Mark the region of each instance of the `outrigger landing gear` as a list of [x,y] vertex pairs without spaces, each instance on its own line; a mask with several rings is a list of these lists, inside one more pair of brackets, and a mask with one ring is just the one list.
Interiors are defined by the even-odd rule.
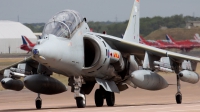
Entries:
[[40,94],[38,92],[38,97],[36,98],[35,103],[37,109],[41,109],[42,105],[42,99],[40,98]]
[[182,102],[182,95],[180,90],[181,88],[180,80],[179,75],[180,70],[179,69],[179,64],[174,62],[173,64],[174,70],[177,76],[177,92],[175,96],[176,102],[177,104],[181,104]]
[[74,77],[74,94],[75,92],[74,97],[76,101],[76,103],[78,108],[85,108],[86,104],[86,98],[84,93],[81,93],[81,89],[83,81],[81,77],[80,76],[78,77]]
[[180,90],[181,88],[179,76],[177,74],[177,92],[175,96],[176,100],[177,105],[178,104],[181,104],[182,102],[182,95]]
[[111,92],[105,91],[103,87],[101,85],[100,88],[95,91],[95,96],[94,97],[96,106],[98,107],[102,107],[104,103],[104,99],[106,99],[107,106],[114,106],[115,102],[115,96],[114,92]]

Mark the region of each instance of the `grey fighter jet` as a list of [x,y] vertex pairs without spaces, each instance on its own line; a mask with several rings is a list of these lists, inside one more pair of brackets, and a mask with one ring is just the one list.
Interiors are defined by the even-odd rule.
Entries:
[[[54,72],[68,77],[69,81],[68,85],[71,86],[71,92],[73,92],[77,107],[83,109],[86,105],[86,95],[90,94],[95,84],[98,83],[99,87],[95,92],[95,103],[97,107],[103,106],[105,98],[108,106],[114,106],[115,102],[115,94],[128,89],[128,85],[133,88],[137,87],[148,90],[160,90],[166,88],[168,85],[167,81],[156,72],[158,71],[173,72],[176,74],[177,86],[176,101],[179,105],[182,101],[182,97],[180,89],[180,81],[184,81],[190,83],[197,83],[199,80],[199,75],[195,72],[197,64],[200,60],[200,58],[180,54],[144,45],[139,43],[139,24],[140,2],[139,0],[135,0],[132,11],[127,28],[124,35],[123,39],[108,35],[90,32],[90,29],[86,21],[79,13],[73,10],[64,10],[58,13],[47,22],[42,33],[42,38],[38,40],[32,51],[32,56],[22,61],[7,67],[4,69],[0,70],[0,73],[3,77],[1,83],[4,88],[18,91],[22,90],[24,86],[30,90],[38,94],[38,96],[35,101],[36,108],[40,109],[42,105],[42,100],[39,94],[46,94],[51,95],[60,93],[67,90],[66,86],[57,80],[51,77],[52,73]],[[24,77],[24,81],[19,80],[20,77]]]

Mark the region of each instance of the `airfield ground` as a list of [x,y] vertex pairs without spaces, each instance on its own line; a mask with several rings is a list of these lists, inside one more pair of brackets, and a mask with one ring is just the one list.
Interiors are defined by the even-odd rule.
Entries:
[[[94,94],[95,90],[98,86],[97,83],[91,94],[86,96],[87,100],[87,107],[82,109],[76,107],[76,103],[74,99],[74,94],[70,92],[70,87],[68,91],[57,95],[41,95],[42,101],[43,99],[42,109],[40,110],[35,109],[35,99],[37,96],[37,94],[29,91],[30,90],[24,89],[19,92],[7,90],[0,91],[0,112],[95,112],[111,112],[109,111],[118,112],[200,112],[200,81],[196,84],[192,84],[181,82],[182,88],[181,86],[181,91],[183,95],[183,104],[176,104],[175,100],[176,86],[176,78],[175,74],[169,73],[162,73],[161,75],[167,80],[170,86],[165,89],[157,91],[151,91],[145,90],[138,88],[136,89],[129,87],[129,89],[120,93],[121,94],[115,94],[116,98],[116,103],[114,107],[107,107],[105,101],[103,107],[95,107],[94,98]],[[23,58],[0,58],[0,65],[4,64],[0,69],[8,64],[21,60]],[[197,73],[200,73],[200,64],[198,64]],[[56,78],[63,79],[62,76],[57,75]],[[62,81],[65,82],[67,81]]]

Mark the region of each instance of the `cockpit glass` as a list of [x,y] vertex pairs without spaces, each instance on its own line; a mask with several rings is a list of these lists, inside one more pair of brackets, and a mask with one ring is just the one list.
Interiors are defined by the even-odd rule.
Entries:
[[70,35],[69,31],[70,32],[68,27],[64,24],[60,22],[55,21],[53,22],[49,22],[48,25],[47,23],[43,32],[44,35],[44,33],[47,34],[52,34],[58,37],[64,37],[68,38],[70,36],[69,33]]
[[69,38],[73,32],[82,21],[83,20],[81,15],[77,12],[73,10],[66,10],[59,12],[59,13],[52,17],[49,21],[45,26],[45,28],[44,28],[42,37],[47,34],[52,34],[58,37],[62,37]]

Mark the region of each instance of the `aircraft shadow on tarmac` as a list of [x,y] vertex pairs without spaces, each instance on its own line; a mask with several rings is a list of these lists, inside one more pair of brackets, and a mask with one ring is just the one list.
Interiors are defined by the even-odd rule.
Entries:
[[[162,104],[134,104],[130,105],[132,104],[128,105],[130,104],[121,105],[117,105],[117,104],[113,107],[109,107],[105,105],[103,107],[105,108],[106,107],[110,108],[119,107],[129,107],[136,106],[134,107],[143,106],[153,106],[158,105],[156,106],[163,105],[174,105],[177,103],[164,103]],[[35,108],[31,108],[29,109],[10,109],[0,110],[2,112],[12,112],[25,111],[29,111],[38,110]],[[63,109],[78,109],[77,106],[70,106],[68,107],[57,107],[47,108],[43,108],[40,110],[45,110],[52,109],[56,110]],[[97,107],[94,105],[89,105],[85,108],[101,108],[101,107]],[[185,104],[199,104],[200,102],[193,102],[191,103],[182,103]]]

